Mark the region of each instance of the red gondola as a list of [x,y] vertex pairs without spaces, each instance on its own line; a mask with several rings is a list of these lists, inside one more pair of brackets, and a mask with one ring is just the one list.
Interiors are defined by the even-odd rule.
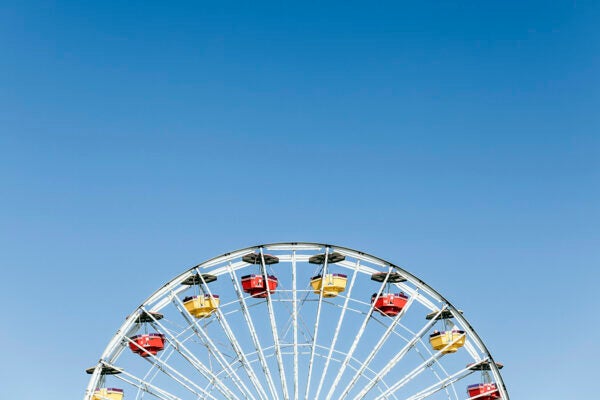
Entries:
[[[244,292],[249,293],[252,297],[259,298],[263,298],[267,297],[267,289],[265,283],[264,275],[251,274],[251,275],[242,276],[241,281]],[[273,275],[268,275],[268,290],[270,294],[274,293],[278,285],[278,279]]]
[[470,385],[467,387],[467,391],[470,398],[476,397],[477,400],[493,400],[501,398],[499,391],[495,383],[479,383],[477,384]]
[[371,299],[371,303],[374,304],[374,308],[381,314],[385,316],[393,317],[398,315],[404,307],[408,301],[408,297],[403,293],[386,293],[378,296],[377,294],[373,294]]
[[129,347],[133,352],[138,354],[143,357],[148,357],[150,354],[155,356],[158,352],[163,350],[165,345],[164,335],[159,333],[151,333],[147,334],[143,334],[130,337]]

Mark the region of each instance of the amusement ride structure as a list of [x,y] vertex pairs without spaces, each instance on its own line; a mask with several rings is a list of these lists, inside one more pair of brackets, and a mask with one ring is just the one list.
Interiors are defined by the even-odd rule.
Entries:
[[475,400],[510,399],[499,371],[502,365],[494,360],[481,339],[460,311],[436,291],[405,269],[366,253],[334,245],[311,243],[276,243],[256,246],[224,254],[186,270],[162,286],[129,315],[108,344],[95,365],[86,371],[91,375],[84,400],[182,399],[287,400],[389,399],[408,400],[434,399]]

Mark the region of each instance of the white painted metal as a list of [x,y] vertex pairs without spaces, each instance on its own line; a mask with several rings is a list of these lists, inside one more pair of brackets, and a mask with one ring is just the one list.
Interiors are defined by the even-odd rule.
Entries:
[[328,260],[330,252],[330,247],[328,246],[325,250],[324,257],[324,261],[323,268],[321,272],[321,276],[320,291],[318,301],[317,312],[313,332],[313,338],[311,346],[311,352],[307,376],[307,380],[305,392],[305,400],[309,400],[310,384],[311,384],[314,361],[315,351],[315,347],[317,339],[320,320],[321,311],[323,302],[323,296],[325,285],[328,264]]
[[[199,397],[202,395],[204,395],[209,398],[214,398],[212,395],[199,386],[193,382],[179,371],[168,364],[164,362],[159,358],[152,355],[150,355],[144,359],[151,364],[156,368],[179,384],[192,393]],[[128,338],[124,338],[127,342],[132,343],[137,347],[143,350],[138,344],[132,341]]]
[[[465,335],[463,334],[458,337],[452,341],[447,344],[444,348],[440,350],[428,359],[424,361],[401,379],[395,383],[387,390],[383,394],[376,399],[379,400],[383,397],[384,398],[399,389],[406,384],[409,380],[414,378],[425,370],[429,366],[431,365],[444,355],[443,350],[445,350],[455,343],[457,341]],[[363,397],[359,396],[355,400]]]
[[[263,348],[260,342],[251,316],[250,315],[238,280],[233,269],[230,269],[230,273],[232,278],[232,282],[237,296],[240,302],[241,308],[255,347],[258,353],[261,366],[267,380],[270,392],[274,400],[279,398],[266,360],[264,354]],[[227,265],[231,267],[231,263]]]
[[[509,400],[502,378],[490,353],[469,323],[443,296],[406,270],[374,256],[339,246],[315,243],[276,243],[247,248],[224,254],[192,267],[161,287],[128,317],[107,345],[90,378],[84,399],[91,400],[96,388],[115,380],[129,386],[126,400],[135,392],[163,400],[222,399],[242,400],[299,399],[311,400],[323,397],[327,399],[402,399],[406,400],[439,399],[460,399],[456,389],[463,393],[468,383],[465,378],[474,374],[465,364],[487,362],[491,367],[490,373],[503,399]],[[397,271],[407,282],[392,284],[409,296],[409,301],[397,317],[379,317],[365,294],[371,273]],[[323,298],[323,285],[316,296],[305,280],[310,268],[307,259],[316,254],[326,254],[321,274],[325,276],[329,268],[327,254],[342,253],[347,259],[334,264],[353,272],[346,291],[335,298]],[[279,260],[276,273],[281,277],[290,276],[291,287],[281,285],[273,295],[267,288],[266,299],[256,299],[243,293],[237,272],[257,267],[242,260],[242,256],[252,252],[260,255],[260,273],[268,286],[268,273],[265,258],[266,251],[275,253]],[[452,321],[457,328],[466,332],[467,341],[459,353],[444,355],[442,351],[432,352],[423,338],[435,324],[435,318],[422,325],[411,317],[448,309],[456,316]],[[220,277],[219,282],[202,285],[203,291],[212,296],[212,285],[217,285],[222,304],[210,318],[199,321],[189,314],[180,298],[190,287],[180,283],[196,273]],[[143,325],[135,322],[140,312],[164,312],[164,322],[153,318],[148,325],[165,335],[167,346],[163,354],[142,358],[128,352],[129,337],[140,332]],[[122,374],[105,376],[101,374],[103,365],[120,369]],[[305,312],[315,312],[313,323],[307,324]],[[461,368],[446,359],[466,360]],[[291,314],[287,323],[278,320],[278,315],[286,315]],[[198,345],[207,350],[205,356],[194,351]],[[277,385],[270,368],[278,369]],[[315,377],[319,380],[315,391],[310,391]],[[395,344],[400,351],[389,352],[390,344]],[[192,375],[202,377],[205,388]],[[377,293],[381,292],[387,283],[384,279]],[[288,388],[287,379],[293,380],[293,387]],[[291,337],[286,336],[291,326]]]
[[[258,390],[261,397],[265,398],[267,397],[262,386],[259,381],[239,345],[239,343],[230,327],[224,314],[218,307],[215,313],[217,318],[217,319],[229,341],[233,349],[256,390]],[[232,376],[235,376],[236,385],[239,389],[238,382],[243,388],[244,392],[248,394],[250,399],[254,399],[254,397],[250,391],[233,370],[231,366],[223,367],[232,372]],[[208,295],[212,298],[213,294],[209,286],[206,282],[203,276],[197,268],[198,277],[199,276]],[[205,334],[207,342],[212,343],[210,336]],[[191,316],[186,309],[186,313],[191,319]],[[224,359],[219,351],[221,359]]]
[[[437,382],[420,392],[410,397],[405,400],[421,400],[430,396],[443,389],[449,385],[473,373],[473,371],[468,367],[467,367],[449,376],[444,379]],[[473,364],[478,366],[481,362]]]
[[[233,378],[233,382],[239,390],[250,395],[252,399],[254,398],[251,393],[241,380],[237,374],[226,360],[222,353],[199,325],[192,315],[187,310],[179,298],[175,296],[173,296],[172,300],[177,308],[188,323],[193,332],[203,341],[210,350],[212,354],[223,368],[228,371]],[[219,382],[218,378],[211,371],[198,361],[199,363],[198,369],[202,375],[206,377],[210,381],[214,381]]]
[[282,357],[277,328],[275,315],[272,302],[271,294],[269,288],[269,280],[264,257],[263,248],[260,247],[261,268],[263,276],[267,297],[267,306],[273,339],[274,343],[275,353],[277,360],[278,367],[284,400],[289,400],[289,396],[288,392],[284,366]]
[[[153,363],[155,367],[159,369],[164,373],[168,375],[192,392],[198,394],[189,385],[194,386],[198,390],[208,397],[212,397],[211,395],[198,385],[192,381],[182,373],[170,365],[160,358],[150,354],[144,359],[147,361]],[[180,342],[174,337],[172,333],[162,326],[162,332],[166,333],[166,339],[172,343],[175,350],[181,354],[181,356],[195,368],[201,370],[203,367],[202,363]],[[139,344],[127,337],[121,338],[126,342],[132,344],[139,349],[143,351],[144,350]],[[233,396],[232,398],[237,399],[225,385],[219,385],[222,389],[224,394]]]
[[393,321],[388,327],[377,343],[369,354],[366,358],[361,364],[360,368],[356,371],[350,382],[346,387],[340,396],[339,395],[340,399],[344,398],[348,393],[354,386],[364,371],[369,365],[375,356],[380,350],[389,337],[395,327],[402,317],[408,310],[412,304],[415,300],[415,297],[410,297],[408,302],[401,312],[401,313],[396,316]]
[[[177,400],[178,398],[170,393],[162,389],[157,387],[152,384],[125,371],[121,372],[123,373],[116,375],[116,378],[126,382],[139,389],[144,392],[148,393],[160,399],[165,400]],[[102,364],[109,366],[111,365],[107,363]],[[124,378],[123,375],[128,377],[129,379]]]
[[322,372],[315,398],[319,398],[331,360],[332,354],[335,348],[348,306],[353,287],[356,280],[357,274],[358,269],[360,265],[360,260],[355,261],[355,267],[353,272],[352,277],[348,291],[335,331],[333,338],[326,360],[325,366]]
[[[407,354],[427,332],[434,324],[437,319],[434,318],[426,324],[393,358],[380,370],[374,378],[370,380],[368,384],[364,387],[356,398],[361,398],[373,388],[385,375],[391,371],[394,366],[404,358]],[[442,308],[436,316],[440,314],[446,308]]]
[[298,344],[297,307],[297,281],[296,270],[297,266],[296,261],[296,252],[295,248],[292,252],[292,257],[291,261],[292,265],[292,313],[293,335],[293,359],[294,399],[298,399],[299,393],[299,384],[298,349]]
[[[342,363],[334,380],[327,395],[326,400],[330,400],[334,395],[336,389],[350,361],[366,329],[368,323],[374,310],[375,303],[371,302],[369,309],[354,339],[346,357]],[[391,266],[387,269],[387,274],[381,285],[379,289],[376,293],[381,294],[388,280],[389,275],[392,270]]]

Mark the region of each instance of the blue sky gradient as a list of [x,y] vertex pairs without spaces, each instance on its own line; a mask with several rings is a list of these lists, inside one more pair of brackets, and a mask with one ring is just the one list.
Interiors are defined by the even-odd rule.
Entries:
[[258,243],[278,241],[321,241],[361,249],[406,267],[460,307],[498,359],[505,363],[504,375],[512,398],[560,400],[589,397],[586,382],[595,382],[591,360],[600,356],[596,342],[600,246],[600,74],[600,3],[592,1],[545,1],[303,2],[292,4],[276,2],[143,2],[7,1],[0,8],[0,226],[3,319],[0,331],[5,367],[0,375],[1,398],[81,398],[88,378],[81,371],[94,363],[123,318],[154,290],[184,269],[217,254]]

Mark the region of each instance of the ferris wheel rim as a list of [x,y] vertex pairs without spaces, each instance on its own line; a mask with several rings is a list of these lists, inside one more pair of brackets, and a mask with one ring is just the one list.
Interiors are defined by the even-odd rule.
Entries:
[[[397,271],[414,285],[425,290],[433,297],[446,306],[469,332],[470,339],[474,340],[477,346],[486,357],[495,379],[496,384],[504,399],[509,399],[503,379],[498,367],[491,353],[477,332],[457,308],[444,296],[424,281],[403,267],[375,255],[348,247],[329,243],[311,242],[271,242],[246,247],[231,251],[208,259],[187,269],[183,272],[175,276],[145,299],[141,304],[130,313],[104,350],[101,357],[92,374],[86,393],[90,393],[98,379],[102,374],[102,369],[106,366],[110,367],[111,363],[107,356],[114,352],[119,338],[123,336],[123,332],[131,328],[135,323],[135,318],[141,311],[148,312],[145,307],[152,303],[165,288],[181,283],[186,276],[193,272],[224,261],[229,257],[232,259],[245,253],[259,251],[262,255],[264,250],[306,250],[333,249],[344,252],[360,259],[365,258],[376,264],[388,267]],[[318,328],[318,318],[315,327]],[[122,350],[117,353],[117,358]]]

